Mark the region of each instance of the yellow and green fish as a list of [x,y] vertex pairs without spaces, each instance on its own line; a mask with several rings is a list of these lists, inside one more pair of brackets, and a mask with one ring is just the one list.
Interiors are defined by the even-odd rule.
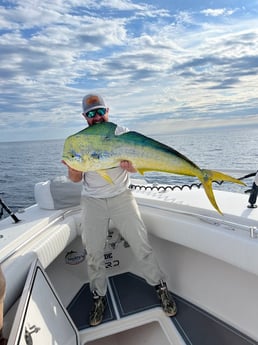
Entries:
[[76,170],[84,172],[91,171],[96,171],[109,182],[113,183],[106,171],[107,169],[119,166],[122,160],[130,160],[139,173],[143,174],[148,171],[157,171],[190,176],[195,176],[200,180],[211,203],[218,212],[222,213],[217,205],[212,188],[212,181],[217,180],[227,181],[239,184],[245,185],[242,181],[230,176],[217,171],[201,169],[188,158],[172,148],[151,138],[134,131],[130,131],[119,135],[115,134],[117,125],[111,122],[104,122],[88,127],[77,133],[70,136],[65,140],[62,159],[67,165]]

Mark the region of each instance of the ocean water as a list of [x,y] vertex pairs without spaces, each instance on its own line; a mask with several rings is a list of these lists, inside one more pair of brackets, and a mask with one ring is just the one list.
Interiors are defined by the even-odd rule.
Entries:
[[[25,208],[35,203],[34,194],[34,187],[36,183],[48,180],[58,176],[67,175],[67,168],[61,163],[61,158],[64,140],[51,140],[46,141],[6,142],[0,142],[0,198],[14,211]],[[254,172],[258,170],[258,126],[252,127],[202,130],[185,133],[181,133],[152,137],[172,147],[186,156],[202,168],[221,170],[239,170],[239,177],[245,175],[247,170],[249,172]],[[177,184],[182,185],[186,183],[193,183],[198,181],[195,178],[155,172],[151,172],[144,175],[147,181],[153,183]],[[224,183],[220,185],[213,184],[215,189],[219,189],[237,191],[243,192],[252,185],[253,177],[245,180],[247,187],[238,186],[230,183]],[[142,179],[142,175],[134,174],[133,177]]]

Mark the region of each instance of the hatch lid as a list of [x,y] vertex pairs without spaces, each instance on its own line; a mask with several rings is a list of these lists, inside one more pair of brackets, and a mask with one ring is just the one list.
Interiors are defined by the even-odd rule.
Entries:
[[37,258],[32,264],[23,290],[10,334],[8,344],[17,345],[51,345],[55,344],[60,345],[80,345],[79,335],[78,331],[67,311],[63,305],[41,264]]

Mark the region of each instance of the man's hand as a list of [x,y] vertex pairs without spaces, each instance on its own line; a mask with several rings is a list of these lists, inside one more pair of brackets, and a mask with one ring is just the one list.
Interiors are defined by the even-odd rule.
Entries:
[[125,170],[131,173],[136,173],[137,171],[137,169],[135,169],[132,163],[132,162],[125,160],[124,160],[120,162],[120,167]]

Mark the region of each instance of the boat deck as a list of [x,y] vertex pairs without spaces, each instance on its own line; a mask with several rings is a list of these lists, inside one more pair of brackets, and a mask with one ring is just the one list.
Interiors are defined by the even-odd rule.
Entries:
[[[176,295],[173,295],[177,303],[178,309],[178,314],[174,317],[170,318],[173,325],[177,329],[186,345],[233,345],[254,345],[258,343],[253,340],[197,307]],[[107,324],[112,321],[119,320],[123,318],[155,308],[161,308],[154,288],[147,284],[142,278],[130,273],[123,273],[109,278],[107,298],[107,306],[102,324]],[[88,318],[92,301],[88,283],[83,286],[67,308],[70,315],[79,330],[94,329],[89,325]]]

